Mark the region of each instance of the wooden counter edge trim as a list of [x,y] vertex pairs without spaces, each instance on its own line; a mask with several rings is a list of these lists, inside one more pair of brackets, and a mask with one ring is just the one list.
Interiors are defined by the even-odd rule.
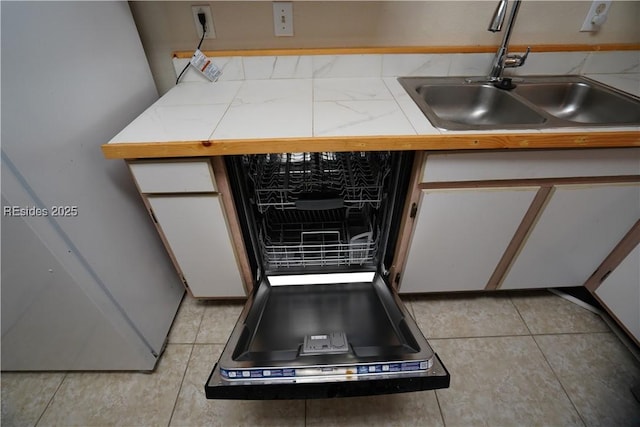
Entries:
[[396,249],[393,257],[392,264],[389,269],[389,274],[391,285],[398,292],[402,278],[402,274],[406,265],[407,257],[415,224],[415,217],[411,217],[411,213],[412,205],[415,204],[417,208],[420,204],[422,192],[419,187],[419,183],[422,176],[422,172],[425,156],[425,152],[417,152],[414,157],[410,178],[405,199],[405,203],[400,220],[401,223],[396,240]]
[[211,164],[218,188],[218,194],[222,199],[222,208],[224,212],[230,239],[232,243],[234,255],[238,264],[238,268],[241,276],[247,297],[253,292],[253,281],[251,268],[249,262],[236,207],[233,197],[226,166],[223,157],[216,156],[211,158]]
[[[461,53],[494,53],[498,47],[494,45],[465,45],[461,46],[391,46],[369,47],[334,47],[312,48],[279,48],[223,50],[207,50],[202,52],[209,57],[252,56],[281,56],[304,55],[335,55],[358,54],[438,54]],[[531,52],[572,52],[585,51],[592,52],[640,50],[640,43],[610,43],[608,44],[544,44],[531,46]],[[193,51],[173,51],[173,57],[187,59],[193,55]],[[512,45],[509,50],[514,52],[526,50],[527,45]]]
[[585,132],[497,134],[463,134],[431,135],[313,137],[250,139],[132,143],[111,143],[100,146],[106,159],[160,158],[167,157],[192,157],[222,155],[253,154],[311,151],[330,151],[334,152],[355,151],[458,150],[493,149],[575,148],[640,147],[640,132],[635,130],[615,132]]

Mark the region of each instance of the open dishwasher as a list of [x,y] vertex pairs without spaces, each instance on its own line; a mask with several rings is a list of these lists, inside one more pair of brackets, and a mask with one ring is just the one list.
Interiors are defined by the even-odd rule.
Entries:
[[229,156],[226,163],[242,229],[256,283],[220,358],[204,386],[208,399],[290,399],[372,395],[444,388],[449,386],[449,374],[386,279],[386,267],[392,260],[412,163],[412,153],[368,152],[329,153],[324,152]]

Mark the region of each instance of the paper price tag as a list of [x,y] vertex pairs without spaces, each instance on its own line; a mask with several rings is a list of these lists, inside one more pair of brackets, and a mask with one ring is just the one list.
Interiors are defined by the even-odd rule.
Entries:
[[190,63],[193,66],[199,71],[208,79],[213,82],[217,81],[222,73],[220,69],[214,65],[210,59],[199,50],[196,50],[191,58]]

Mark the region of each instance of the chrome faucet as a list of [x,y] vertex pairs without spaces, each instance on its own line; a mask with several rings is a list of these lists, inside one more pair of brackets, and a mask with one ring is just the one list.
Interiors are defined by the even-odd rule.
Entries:
[[[501,44],[496,53],[492,62],[491,69],[488,78],[489,82],[494,82],[506,89],[512,88],[511,79],[507,79],[503,77],[504,68],[518,67],[523,66],[531,48],[529,46],[523,55],[508,54],[508,47],[515,20],[519,10],[521,0],[515,0],[511,9],[510,15],[508,19]],[[489,26],[488,31],[497,32],[501,30],[505,18],[507,7],[507,0],[500,0],[500,1],[495,11]]]

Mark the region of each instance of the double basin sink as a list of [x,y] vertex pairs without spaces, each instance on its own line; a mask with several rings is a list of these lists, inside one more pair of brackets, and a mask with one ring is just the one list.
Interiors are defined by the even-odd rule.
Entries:
[[447,130],[526,129],[535,129],[559,127],[616,126],[640,126],[640,99],[581,76],[535,76],[513,81],[515,87],[508,90],[495,87],[492,83],[468,80],[463,77],[400,77],[399,82],[434,126]]

